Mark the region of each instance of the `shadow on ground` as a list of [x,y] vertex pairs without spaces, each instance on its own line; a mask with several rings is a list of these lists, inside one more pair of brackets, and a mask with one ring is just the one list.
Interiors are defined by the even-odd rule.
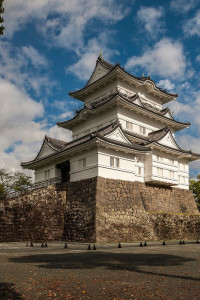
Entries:
[[3,300],[23,300],[24,298],[17,292],[16,291],[14,288],[14,284],[2,282],[0,282],[0,299]]
[[[170,274],[167,274],[168,270],[167,266],[168,267],[173,266],[179,266],[183,265],[188,262],[196,261],[196,259],[172,255],[162,254],[131,254],[123,253],[93,252],[89,252],[85,253],[75,253],[53,254],[41,254],[26,256],[15,258],[10,258],[9,261],[16,263],[37,264],[39,268],[54,269],[95,269],[101,267],[105,268],[107,270],[125,270],[139,273],[183,279],[196,281],[200,281],[200,278]],[[152,269],[157,266],[161,267],[165,267],[165,273],[158,272]],[[149,266],[148,270],[142,270],[139,268],[143,266]]]

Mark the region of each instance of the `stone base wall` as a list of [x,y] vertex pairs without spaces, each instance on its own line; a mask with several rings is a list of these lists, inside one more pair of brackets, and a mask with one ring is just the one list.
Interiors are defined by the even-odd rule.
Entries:
[[67,241],[91,242],[95,241],[95,226],[96,204],[96,186],[97,178],[92,178],[90,179],[83,180],[76,182],[71,182],[67,183],[66,194],[65,222],[64,226],[63,239]]
[[96,239],[98,242],[119,241],[149,240],[172,239],[178,239],[182,238],[189,239],[200,237],[200,215],[198,209],[191,191],[171,188],[167,188],[147,186],[143,183],[107,179],[98,177],[97,181],[96,214]]
[[200,215],[191,192],[186,190],[148,186],[143,183],[107,179],[99,177],[87,179],[76,182],[70,182],[63,186],[55,185],[36,190],[29,194],[2,202],[0,202],[0,242],[13,241],[51,241],[59,240],[85,242],[101,242],[151,240],[174,239],[193,239],[200,238]]
[[45,188],[41,188],[23,196],[1,202],[0,203],[0,242],[15,241],[45,241],[61,240],[63,232],[64,222],[64,211],[66,203],[66,192],[54,185]]

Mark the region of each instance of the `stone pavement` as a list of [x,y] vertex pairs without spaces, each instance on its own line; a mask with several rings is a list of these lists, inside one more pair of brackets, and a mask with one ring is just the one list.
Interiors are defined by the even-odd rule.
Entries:
[[129,299],[161,299],[165,300],[174,299],[200,299],[200,244],[196,244],[192,242],[180,245],[175,241],[163,246],[161,242],[151,243],[146,247],[139,247],[138,243],[130,243],[122,244],[122,248],[117,248],[117,244],[96,244],[97,250],[87,251],[88,244],[69,243],[67,249],[64,248],[64,243],[59,242],[49,243],[47,248],[41,248],[41,244],[34,244],[33,248],[29,247],[25,247],[26,243],[0,243],[0,300],[17,299],[27,299],[31,300],[40,299],[114,299],[118,300]]

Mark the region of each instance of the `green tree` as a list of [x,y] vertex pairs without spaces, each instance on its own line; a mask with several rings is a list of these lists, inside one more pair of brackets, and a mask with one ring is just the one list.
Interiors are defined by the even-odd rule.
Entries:
[[195,200],[200,211],[200,173],[197,177],[197,180],[190,180],[189,183],[190,181],[189,189],[192,190],[192,191],[194,195]]
[[2,24],[4,21],[3,17],[2,16],[3,12],[4,13],[3,1],[5,0],[0,0],[0,35],[3,35],[3,32],[5,28],[4,27]]
[[26,175],[26,174],[19,172],[13,172],[10,170],[5,168],[1,168],[3,169],[0,169],[0,200],[2,200],[6,199],[9,194],[13,192],[23,193],[27,191],[29,187],[33,186],[32,185],[31,177]]
[[15,191],[23,193],[27,191],[28,188],[32,186],[32,182],[31,177],[26,175],[26,174],[18,172],[16,174],[15,172],[14,178],[14,182],[12,187]]
[[11,191],[11,186],[13,178],[13,176],[10,171],[9,169],[3,168],[1,169],[0,170],[0,198],[1,200],[6,198],[7,194]]

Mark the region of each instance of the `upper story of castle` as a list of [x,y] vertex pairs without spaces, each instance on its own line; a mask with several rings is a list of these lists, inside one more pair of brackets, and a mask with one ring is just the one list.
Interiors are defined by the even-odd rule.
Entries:
[[168,126],[173,133],[189,126],[191,124],[176,121],[168,108],[163,108],[164,104],[176,99],[178,95],[170,93],[156,86],[155,82],[149,77],[137,77],[127,72],[117,63],[113,65],[103,59],[99,56],[96,62],[96,65],[87,83],[82,89],[69,93],[70,96],[84,102],[84,108],[77,112],[73,119],[66,121],[56,123],[61,127],[72,130],[74,139],[78,138],[87,134],[95,131],[106,125],[108,125],[117,120],[120,121],[123,128],[143,135],[147,135],[152,132]]
[[98,101],[108,96],[117,92],[122,94],[127,97],[133,97],[137,92],[142,102],[148,104],[153,107],[159,110],[162,110],[164,104],[173,100],[179,95],[175,94],[169,93],[167,91],[160,88],[156,86],[155,82],[149,77],[137,77],[129,73],[117,63],[113,65],[99,57],[98,58],[94,70],[90,78],[85,86],[81,89],[74,92],[70,92],[69,95],[81,101],[85,102],[86,106],[93,103]]

